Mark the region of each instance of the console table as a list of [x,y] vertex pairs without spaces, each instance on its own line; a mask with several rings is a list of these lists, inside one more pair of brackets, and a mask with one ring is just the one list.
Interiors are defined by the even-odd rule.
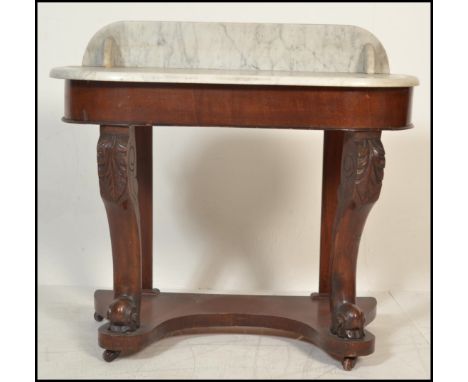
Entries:
[[[370,32],[354,26],[325,25],[216,23],[125,21],[111,24],[98,31],[88,44],[81,66],[53,68],[51,77],[65,79],[65,122],[100,125],[100,137],[97,144],[97,156],[100,191],[107,213],[112,245],[114,290],[96,290],[95,295],[95,319],[108,321],[99,328],[98,339],[106,361],[140,350],[151,342],[170,335],[212,331],[275,334],[311,342],[342,362],[344,369],[351,371],[358,357],[373,353],[375,337],[365,328],[376,316],[376,300],[371,297],[356,297],[356,265],[359,243],[366,219],[381,190],[386,155],[380,139],[382,130],[400,130],[412,127],[410,119],[412,88],[418,84],[416,77],[389,74],[389,65],[383,45]],[[308,296],[276,296],[166,293],[152,287],[152,126],[158,125],[307,129],[324,129],[319,293]]]

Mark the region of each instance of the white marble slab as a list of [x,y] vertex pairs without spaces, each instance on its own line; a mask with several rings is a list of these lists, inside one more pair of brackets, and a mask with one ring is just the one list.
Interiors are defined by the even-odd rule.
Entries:
[[345,73],[320,73],[308,72],[233,70],[187,69],[155,68],[114,68],[71,66],[52,69],[50,75],[54,78],[73,80],[106,81],[144,82],[157,83],[187,83],[210,84],[271,85],[314,86],[347,87],[410,87],[418,84],[418,79],[412,76],[381,74]]
[[334,72],[389,73],[389,67],[386,53],[381,43],[368,31],[356,26],[340,25],[232,23],[155,21],[119,21],[103,27],[90,40],[83,58],[82,66],[152,67],[167,68],[241,70],[262,70]]
[[266,24],[240,23],[172,22],[154,21],[120,21],[104,27],[93,36],[86,49],[81,66],[74,66],[55,68],[50,73],[51,77],[75,80],[175,83],[276,85],[362,87],[410,87],[418,84],[418,80],[413,76],[390,75],[387,55],[381,43],[369,32],[359,27],[344,25]]

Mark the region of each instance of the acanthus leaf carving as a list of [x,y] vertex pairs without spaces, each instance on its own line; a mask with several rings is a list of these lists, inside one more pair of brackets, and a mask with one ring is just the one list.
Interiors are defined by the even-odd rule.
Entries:
[[99,139],[97,147],[97,155],[100,190],[102,198],[108,201],[119,204],[125,207],[125,202],[130,199],[136,213],[139,214],[138,207],[138,191],[137,172],[136,145],[133,127],[129,127],[126,133],[118,133],[108,132],[102,133]]
[[385,164],[385,152],[383,146],[379,137],[373,137],[368,135],[360,136],[354,133],[345,144],[344,157],[342,168],[343,175],[339,190],[340,199],[351,201],[357,206],[363,205],[375,202],[378,198],[381,190]]

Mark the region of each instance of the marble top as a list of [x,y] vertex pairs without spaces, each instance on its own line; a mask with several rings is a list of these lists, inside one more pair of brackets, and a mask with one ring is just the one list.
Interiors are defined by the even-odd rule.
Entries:
[[186,83],[209,84],[278,85],[301,86],[359,87],[410,87],[418,84],[418,79],[412,76],[381,74],[341,73],[298,72],[278,71],[256,71],[234,70],[197,69],[145,68],[112,68],[71,66],[51,69],[51,77],[63,79],[97,81],[115,81],[161,83]]
[[408,87],[418,85],[416,77],[401,75],[391,75],[385,50],[376,37],[369,32],[356,26],[338,25],[225,23],[145,21],[120,21],[106,26],[97,32],[88,43],[81,66],[70,66],[51,69],[50,77],[75,80],[180,83],[233,84],[364,87]]

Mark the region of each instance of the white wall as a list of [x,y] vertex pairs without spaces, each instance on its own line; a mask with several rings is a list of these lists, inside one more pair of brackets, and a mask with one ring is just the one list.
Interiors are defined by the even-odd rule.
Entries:
[[[45,4],[38,4],[38,141],[39,283],[107,287],[112,285],[111,251],[105,210],[99,195],[96,158],[97,126],[61,123],[63,108],[63,81],[48,78],[48,72],[54,66],[79,65],[88,40],[102,26],[117,20],[153,20],[351,24],[366,28],[378,37],[386,48],[392,73],[412,74],[419,78],[421,85],[415,89],[413,100],[413,121],[415,129],[402,132],[383,132],[387,163],[381,197],[371,212],[362,238],[358,266],[358,290],[386,290],[390,289],[429,290],[430,234],[430,4]],[[216,290],[294,292],[316,291],[318,286],[322,137],[322,132],[304,131],[169,127],[154,127],[154,285],[163,289],[186,289],[209,288]]]

